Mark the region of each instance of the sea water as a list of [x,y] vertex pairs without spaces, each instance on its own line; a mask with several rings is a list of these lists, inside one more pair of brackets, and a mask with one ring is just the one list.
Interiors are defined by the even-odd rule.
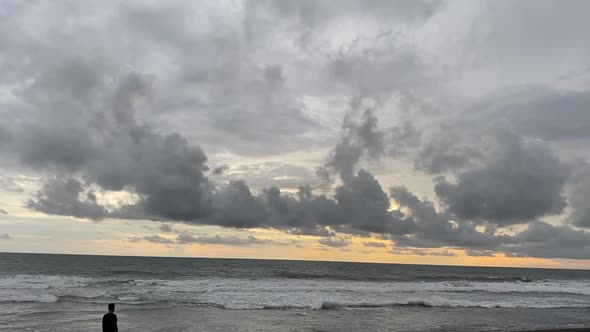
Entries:
[[590,326],[590,271],[576,270],[469,267],[264,260],[169,258],[23,254],[0,254],[0,331],[99,331],[101,318],[108,303],[115,302],[121,331],[453,331],[492,331]]

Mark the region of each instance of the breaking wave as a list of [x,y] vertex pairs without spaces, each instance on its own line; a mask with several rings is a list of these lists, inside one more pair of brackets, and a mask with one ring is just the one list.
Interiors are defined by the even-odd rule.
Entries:
[[362,308],[366,309],[410,306],[417,307],[546,308],[590,307],[590,280],[519,280],[503,281],[483,279],[439,281],[389,282],[308,279],[290,277],[266,279],[210,278],[176,279],[137,279],[114,276],[97,278],[70,276],[42,275],[16,275],[0,277],[0,302],[23,302],[50,303],[62,301],[96,304],[114,302],[138,306],[209,306],[231,310],[289,310],[294,309],[333,310],[353,308]]

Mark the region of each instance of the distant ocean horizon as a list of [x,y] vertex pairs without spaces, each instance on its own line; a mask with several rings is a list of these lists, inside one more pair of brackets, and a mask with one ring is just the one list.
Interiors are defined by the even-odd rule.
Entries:
[[100,319],[108,303],[116,303],[122,331],[374,331],[380,330],[403,331],[488,331],[587,326],[590,306],[590,270],[565,269],[457,266],[258,259],[75,255],[56,254],[0,253],[0,330],[47,331],[91,331],[100,329]]
[[489,268],[532,269],[551,270],[590,271],[590,267],[587,268],[583,267],[569,268],[556,266],[552,267],[532,266],[492,265],[472,265],[450,264],[423,263],[419,264],[402,262],[361,261],[347,260],[312,259],[310,258],[303,259],[295,258],[285,258],[263,257],[259,258],[243,257],[224,257],[202,256],[146,255],[132,255],[110,254],[65,253],[40,252],[0,251],[0,255],[6,254],[29,255],[51,255],[74,256],[105,257],[118,257],[141,258],[160,258],[183,259],[205,259],[228,260],[243,260],[266,261],[280,261],[311,262],[342,263],[367,264],[388,265],[429,266],[462,267]]

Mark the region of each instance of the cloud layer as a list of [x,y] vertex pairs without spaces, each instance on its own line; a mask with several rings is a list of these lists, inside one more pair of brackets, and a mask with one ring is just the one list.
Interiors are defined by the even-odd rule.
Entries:
[[[247,1],[194,4],[173,1],[165,4],[108,1],[103,4],[40,4],[8,1],[0,5],[0,151],[0,191],[11,197],[27,196],[24,208],[42,213],[101,221],[105,219],[148,220],[241,229],[277,229],[285,234],[316,236],[320,246],[346,249],[359,237],[363,246],[400,255],[454,256],[458,250],[469,256],[487,257],[502,253],[510,257],[590,259],[590,211],[586,205],[590,192],[587,152],[588,63],[577,54],[587,54],[584,31],[590,27],[581,13],[586,6],[568,10],[568,21],[555,15],[556,2],[544,1],[534,8],[505,1],[455,4],[438,1],[343,1],[336,6],[329,1]],[[128,240],[170,245],[193,243],[242,247],[256,245],[294,245],[288,241],[250,237],[177,234],[166,223],[159,228],[168,235],[133,237]],[[22,171],[42,180],[32,192],[17,181]],[[519,31],[526,40],[516,42],[512,31]],[[550,34],[545,22],[556,22]]]

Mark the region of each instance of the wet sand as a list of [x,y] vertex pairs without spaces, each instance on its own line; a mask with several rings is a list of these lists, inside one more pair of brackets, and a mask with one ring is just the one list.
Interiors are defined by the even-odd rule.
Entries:
[[517,332],[590,332],[590,328],[575,328],[569,329],[565,328],[567,329],[548,329],[538,330],[518,331],[514,331]]

